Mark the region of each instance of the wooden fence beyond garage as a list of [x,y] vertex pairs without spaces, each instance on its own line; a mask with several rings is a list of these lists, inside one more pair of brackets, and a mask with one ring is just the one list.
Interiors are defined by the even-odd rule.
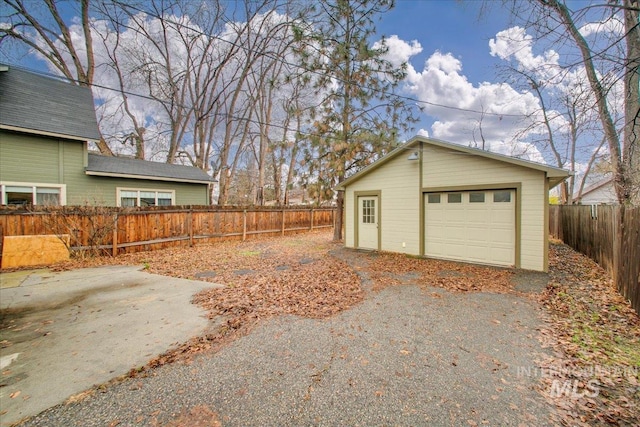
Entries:
[[[618,206],[550,206],[550,235],[561,240],[576,250],[588,256],[594,260],[610,274],[620,293],[629,300],[636,311],[640,314],[640,208],[636,207],[631,208]],[[616,232],[616,225],[619,221],[623,222],[622,236]]]
[[246,239],[254,235],[283,235],[288,232],[299,232],[334,227],[334,208],[249,208],[179,207],[144,209],[116,208],[62,207],[29,211],[20,211],[9,209],[0,209],[0,242],[7,236],[58,234],[69,234],[71,238],[70,245],[72,250],[102,250],[113,254],[153,250],[173,246],[190,246],[197,242],[211,242],[233,239]]

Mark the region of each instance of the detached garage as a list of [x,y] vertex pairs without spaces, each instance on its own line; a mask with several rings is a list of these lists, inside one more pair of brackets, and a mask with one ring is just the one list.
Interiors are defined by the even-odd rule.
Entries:
[[568,171],[532,162],[422,137],[416,137],[342,183],[336,188],[345,192],[345,243],[347,247],[397,252],[443,259],[544,271],[548,270],[548,191],[569,176]]

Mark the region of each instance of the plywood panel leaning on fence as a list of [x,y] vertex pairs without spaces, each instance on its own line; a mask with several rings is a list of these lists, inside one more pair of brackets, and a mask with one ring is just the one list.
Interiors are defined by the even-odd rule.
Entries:
[[24,209],[0,208],[0,236],[10,236],[55,234],[69,234],[71,251],[118,255],[119,253],[144,251],[176,246],[188,246],[205,242],[213,242],[232,239],[247,239],[257,235],[280,235],[334,227],[334,208],[267,208],[255,207],[239,208],[200,206],[179,207],[173,206],[148,208],[119,208],[77,207]]
[[30,235],[26,236],[3,236],[1,269],[44,265],[49,265],[70,259],[69,258],[69,247],[70,235]]

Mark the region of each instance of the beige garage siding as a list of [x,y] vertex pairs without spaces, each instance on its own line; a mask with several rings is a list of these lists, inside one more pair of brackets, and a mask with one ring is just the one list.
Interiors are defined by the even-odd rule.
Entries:
[[345,246],[350,247],[356,247],[354,228],[355,208],[357,201],[355,197],[356,193],[380,191],[381,215],[380,221],[381,233],[381,250],[412,254],[419,254],[420,248],[419,224],[420,212],[419,161],[406,160],[410,153],[402,154],[382,165],[374,173],[364,176],[346,188],[345,229]]
[[535,170],[466,153],[448,150],[443,148],[424,144],[423,189],[427,190],[432,189],[473,186],[477,188],[484,186],[491,188],[497,184],[506,184],[521,183],[520,192],[517,196],[520,204],[520,214],[519,223],[515,225],[520,228],[520,268],[536,270],[544,270],[545,220],[544,211],[547,200],[544,172]]

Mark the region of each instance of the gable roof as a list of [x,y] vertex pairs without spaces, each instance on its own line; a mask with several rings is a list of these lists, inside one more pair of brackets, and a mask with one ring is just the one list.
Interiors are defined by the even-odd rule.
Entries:
[[[591,185],[586,187],[583,191],[581,197],[583,197],[605,186],[606,185],[613,185],[613,178],[609,177],[594,183]],[[575,195],[576,197],[578,193],[576,191]]]
[[420,142],[430,145],[460,152],[476,156],[490,159],[544,172],[550,180],[550,188],[556,186],[570,175],[569,171],[535,162],[516,158],[479,149],[446,142],[421,136],[415,136],[412,139],[396,148],[383,157],[374,162],[355,174],[338,184],[336,190],[344,190],[349,185],[378,168],[389,161],[400,155],[416,149]]
[[91,88],[78,86],[60,79],[40,75],[0,63],[0,128],[44,135],[84,141],[99,141],[100,135],[96,119]]
[[206,174],[203,170],[190,166],[161,163],[128,158],[119,157],[103,156],[98,154],[88,153],[88,165],[85,171],[86,175],[115,177],[136,179],[203,184],[208,184],[215,181],[212,177]]

